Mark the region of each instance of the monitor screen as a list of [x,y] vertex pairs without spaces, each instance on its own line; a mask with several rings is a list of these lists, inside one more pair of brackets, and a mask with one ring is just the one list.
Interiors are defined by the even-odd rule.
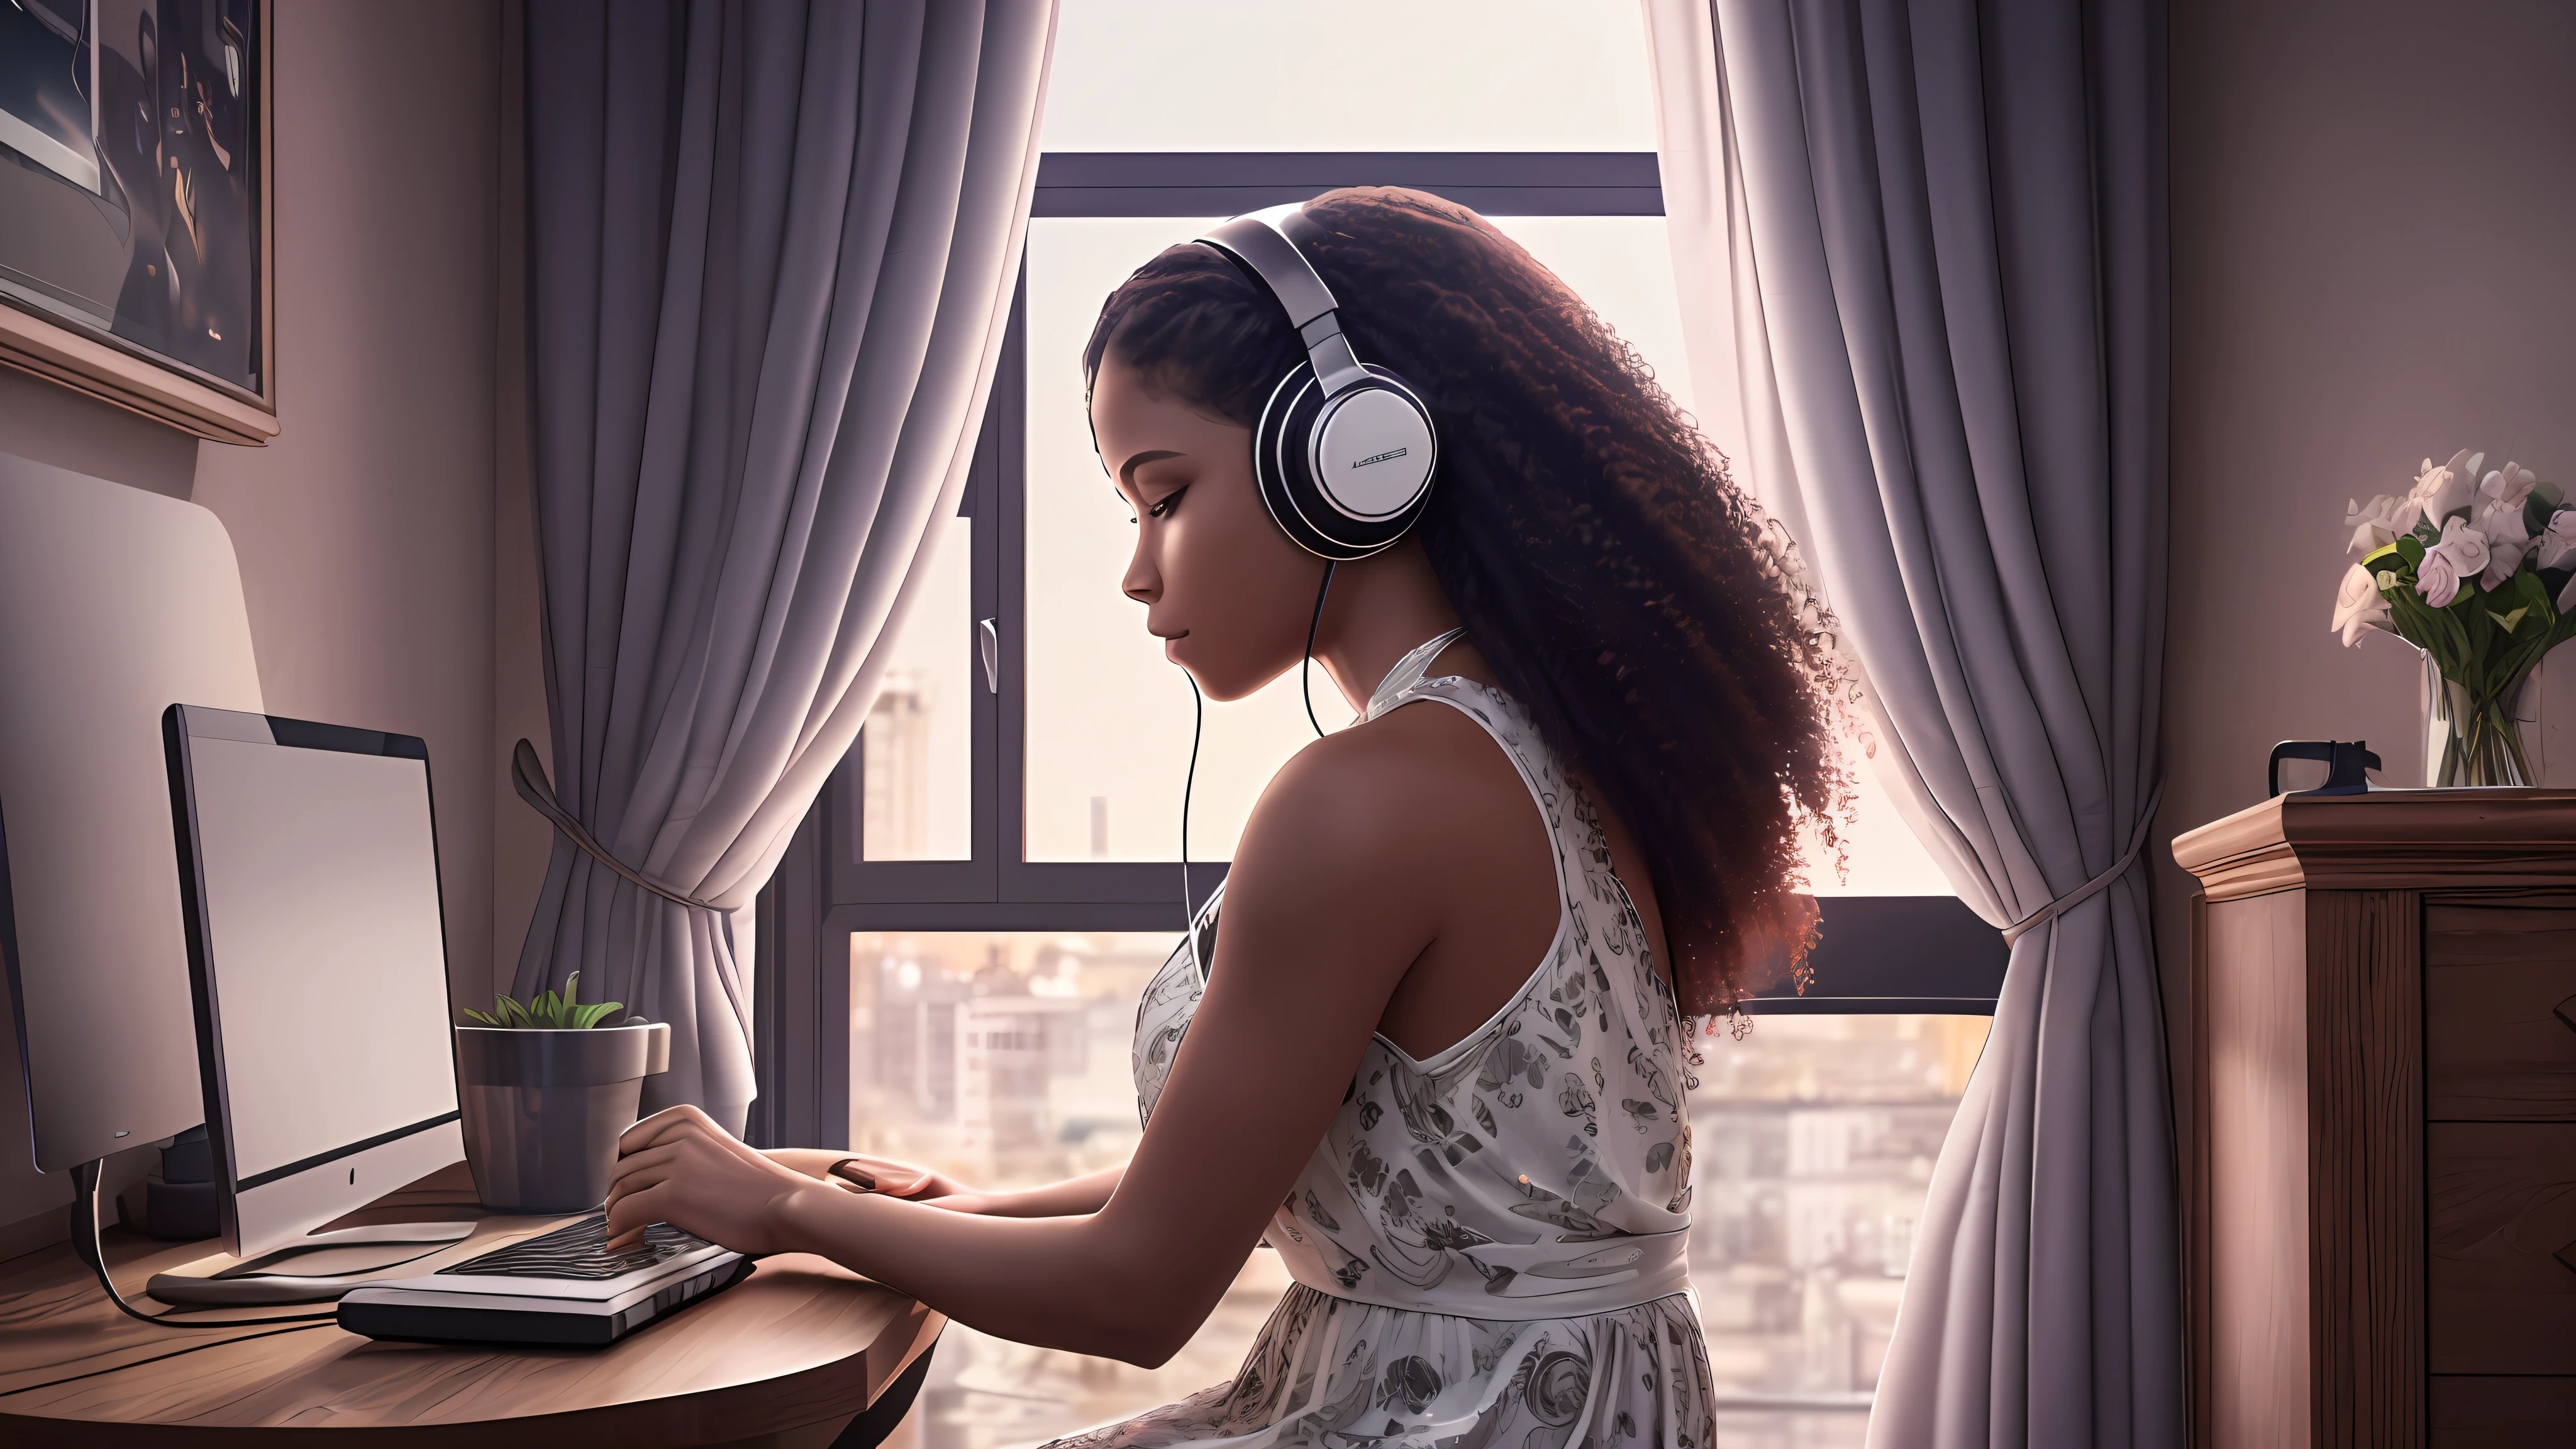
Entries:
[[[413,739],[191,707],[175,713],[186,720],[184,783],[194,857],[198,971],[210,1125],[238,1211],[243,1245],[314,1225],[248,1209],[256,1190],[306,1175],[315,1180],[271,1197],[288,1217],[318,1221],[402,1186],[382,1169],[416,1162],[404,1152],[370,1165],[369,1152],[441,1129],[452,1139],[457,1108],[438,876],[427,764]],[[350,748],[393,741],[392,753]]]

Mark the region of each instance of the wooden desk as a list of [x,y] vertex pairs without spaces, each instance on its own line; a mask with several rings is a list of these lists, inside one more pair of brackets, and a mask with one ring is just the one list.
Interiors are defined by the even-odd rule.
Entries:
[[[872,1402],[932,1343],[945,1321],[917,1303],[819,1258],[790,1254],[763,1260],[748,1279],[604,1349],[506,1349],[373,1342],[324,1323],[285,1333],[272,1329],[176,1330],[138,1323],[116,1312],[66,1243],[0,1263],[0,1440],[15,1449],[54,1445],[106,1446],[184,1444],[212,1449],[334,1429],[349,1441],[509,1449],[612,1443],[620,1449],[659,1449],[720,1444],[819,1449]],[[121,1289],[147,1313],[163,1307],[140,1292],[150,1275],[205,1258],[212,1244],[161,1244],[120,1228],[107,1234],[107,1255]],[[342,1223],[482,1217],[468,1188],[441,1173]],[[488,1216],[469,1240],[387,1273],[410,1276],[557,1225],[566,1219]],[[320,1307],[221,1310],[196,1316],[246,1316],[323,1311]],[[13,1395],[11,1391],[76,1375],[90,1376]],[[209,1340],[222,1345],[150,1361]]]

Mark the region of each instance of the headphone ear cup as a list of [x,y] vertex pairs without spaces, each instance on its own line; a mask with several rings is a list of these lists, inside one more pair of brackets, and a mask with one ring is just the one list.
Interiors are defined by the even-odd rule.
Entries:
[[1304,435],[1323,402],[1310,365],[1301,362],[1276,384],[1256,427],[1253,446],[1255,475],[1262,501],[1272,520],[1301,548],[1329,559],[1356,558],[1317,527],[1313,515],[1323,511],[1313,488],[1304,449],[1287,445],[1287,438]]
[[[1406,434],[1407,442],[1401,453],[1350,460],[1356,466],[1392,466],[1408,470],[1395,510],[1379,517],[1360,517],[1334,501],[1314,476],[1318,424],[1325,419],[1327,402],[1309,364],[1300,363],[1276,384],[1253,436],[1255,476],[1262,501],[1274,521],[1299,547],[1328,560],[1353,561],[1383,551],[1407,533],[1426,506],[1436,460],[1428,414],[1401,380],[1374,368],[1368,369],[1384,381],[1363,385],[1367,392],[1393,394],[1420,419]],[[1362,388],[1354,387],[1332,400],[1336,412],[1347,411]],[[1360,405],[1391,411],[1372,397]]]

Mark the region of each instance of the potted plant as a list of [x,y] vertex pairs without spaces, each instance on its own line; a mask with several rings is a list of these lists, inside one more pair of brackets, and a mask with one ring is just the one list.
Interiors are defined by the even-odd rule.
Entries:
[[2392,632],[2422,652],[2428,699],[2426,784],[2435,787],[2537,784],[2520,732],[2523,695],[2533,669],[2550,650],[2576,634],[2576,512],[2560,488],[2512,462],[2480,476],[2484,455],[2462,451],[2440,466],[2426,459],[2409,493],[2348,505],[2349,548],[2364,556],[2343,578],[2331,627],[2351,646],[2368,630]]
[[579,972],[574,972],[560,996],[550,990],[524,1002],[499,994],[491,1014],[466,1009],[470,1024],[456,1026],[462,1123],[477,1193],[484,1205],[505,1211],[535,1213],[579,1212],[602,1203],[614,1168],[619,1137],[638,1120],[642,1079],[669,1067],[669,1026],[622,1015],[622,1002],[577,1003]]

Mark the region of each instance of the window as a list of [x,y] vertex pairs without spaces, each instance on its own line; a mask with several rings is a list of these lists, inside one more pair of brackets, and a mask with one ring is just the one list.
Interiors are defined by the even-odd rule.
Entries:
[[[1144,258],[1228,215],[1354,183],[1410,184],[1473,205],[1553,268],[1641,353],[1685,410],[1695,406],[1664,232],[1641,25],[1625,0],[1315,3],[1283,34],[1275,10],[1125,0],[1066,0],[1022,282],[961,516],[947,523],[878,704],[765,897],[759,929],[760,1140],[825,1142],[927,1161],[993,1186],[1047,1181],[1121,1163],[1140,1137],[1127,1067],[1135,998],[1178,934],[1181,786],[1190,733],[1189,692],[1118,589],[1131,535],[1087,436],[1076,360],[1102,296]],[[1814,870],[1827,930],[1809,995],[1763,1001],[1751,1036],[1706,1038],[1691,1107],[1701,1166],[1692,1255],[1729,1432],[1749,1443],[1856,1444],[1934,1155],[1982,1042],[2005,955],[1995,932],[1967,912],[1865,774],[1846,880]],[[910,1427],[920,1449],[1011,1449],[1184,1396],[1230,1375],[1287,1279],[1272,1255],[1258,1252],[1189,1350],[1157,1372],[1003,1343],[952,1325]],[[1188,831],[1194,897],[1214,889],[1259,789],[1310,733],[1293,674],[1244,702],[1209,705]],[[1391,94],[1329,60],[1330,36],[1365,31],[1419,62]],[[1330,729],[1349,711],[1319,676],[1315,711]],[[1171,115],[1188,115],[1187,150],[1173,150]]]

